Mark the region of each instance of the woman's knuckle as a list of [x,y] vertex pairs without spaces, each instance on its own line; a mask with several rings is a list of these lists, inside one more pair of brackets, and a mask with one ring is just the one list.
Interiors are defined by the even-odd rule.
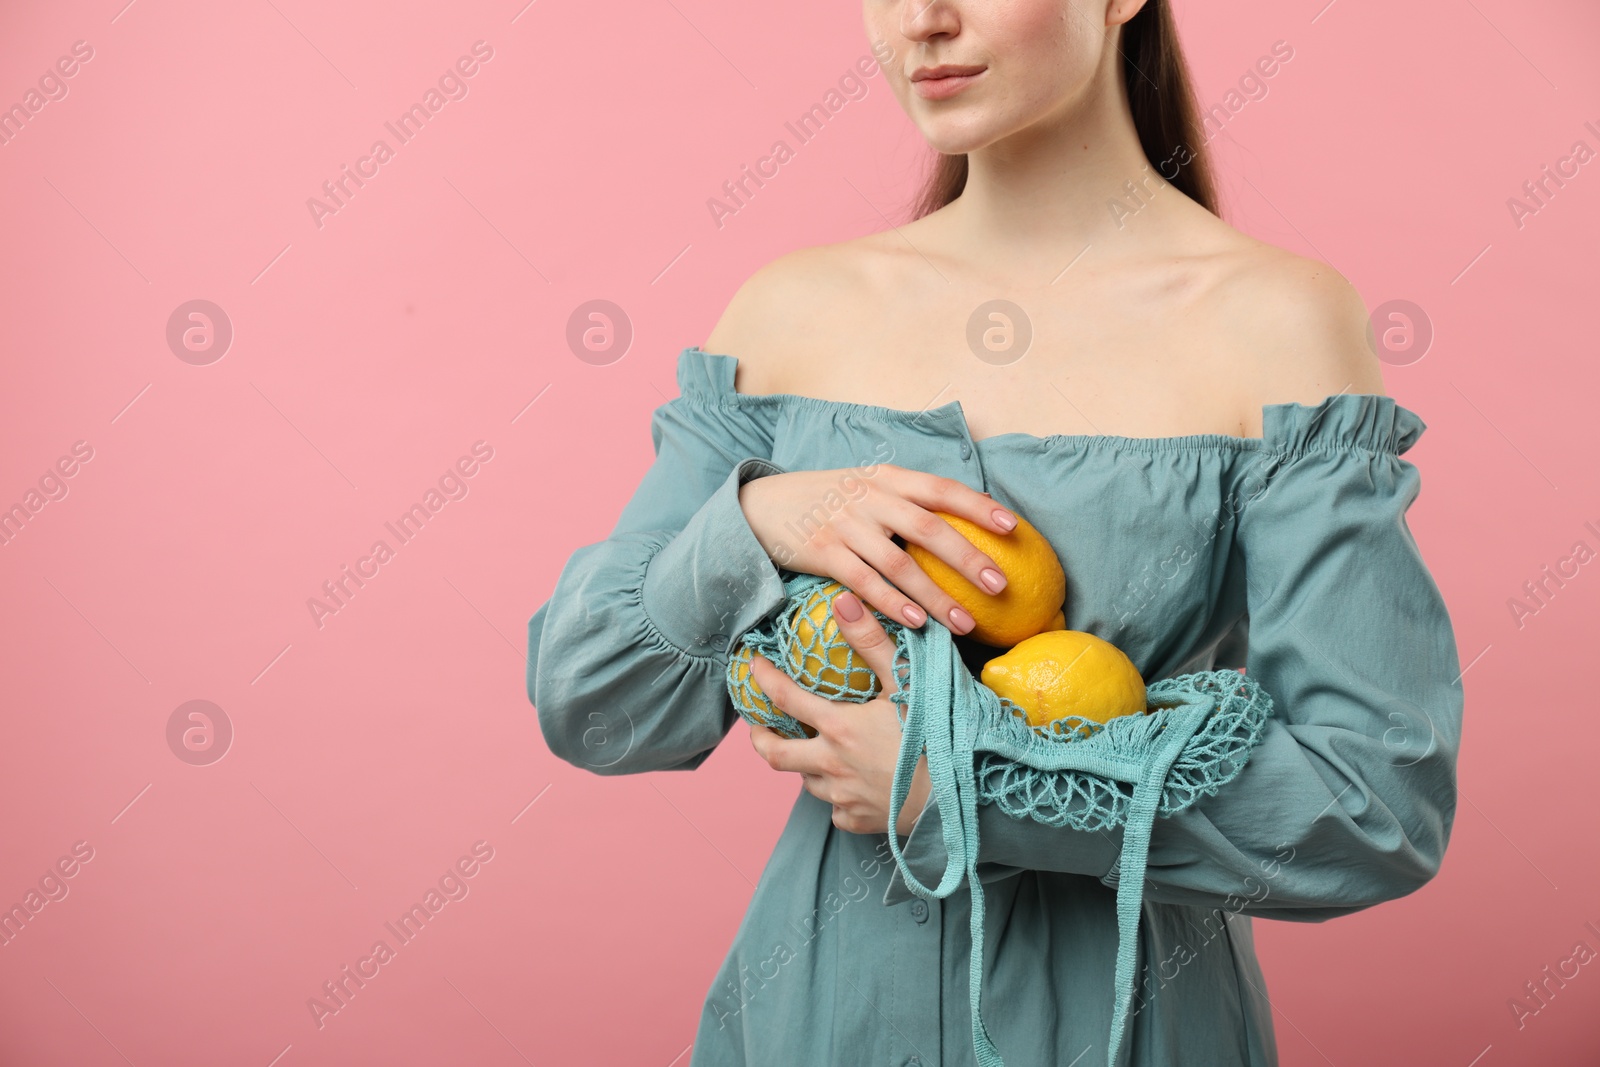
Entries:
[[982,562],[986,560],[986,554],[963,538],[965,547],[960,550],[959,565],[961,570],[977,569]]
[[847,502],[832,518],[828,525],[832,538],[831,545],[847,547],[860,531],[870,524],[864,522],[859,512],[860,502]]
[[897,579],[903,579],[913,571],[917,569],[915,561],[909,554],[897,548],[886,555],[882,568],[884,576],[893,581]]
[[934,487],[935,496],[943,504],[953,504],[963,491],[968,491],[968,487],[957,479],[947,476],[936,476]]
[[918,569],[915,559],[906,551],[898,546],[891,546],[886,555],[885,568],[902,577]]
[[924,510],[913,518],[910,522],[912,538],[916,543],[925,544],[933,539],[946,525],[944,521],[930,511]]
[[837,529],[834,521],[827,521],[818,525],[808,538],[812,546],[819,551],[829,551],[842,544],[842,539]]
[[844,584],[853,591],[857,591],[877,587],[881,582],[881,577],[875,569],[857,558],[853,564],[844,569],[848,572],[844,576]]

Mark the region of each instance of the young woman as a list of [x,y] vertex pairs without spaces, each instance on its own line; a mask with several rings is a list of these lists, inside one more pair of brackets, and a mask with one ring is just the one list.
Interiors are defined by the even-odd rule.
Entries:
[[[697,768],[737,719],[724,681],[731,650],[784,602],[778,568],[833,577],[852,589],[835,603],[845,638],[887,679],[893,646],[872,613],[965,635],[974,622],[893,540],[919,544],[991,589],[1006,576],[933,512],[956,513],[1002,535],[1020,512],[1053,543],[1067,574],[1066,626],[1111,640],[1150,680],[1241,666],[1274,700],[1263,737],[1238,777],[1187,810],[1155,822],[1138,933],[1138,971],[1116,1062],[1155,1067],[1275,1064],[1272,1014],[1253,946],[1251,917],[1319,922],[1410,893],[1437,873],[1452,826],[1462,694],[1450,617],[1404,520],[1420,481],[1404,454],[1426,425],[1384,393],[1361,296],[1331,267],[1246,237],[1219,219],[1168,0],[865,0],[865,24],[895,95],[940,159],[914,221],[864,238],[786,255],[743,285],[705,344],[679,354],[680,397],[654,412],[656,460],[608,540],[576,550],[530,625],[529,694],[554,753],[602,774]],[[886,846],[893,832],[919,882],[935,884],[947,858],[922,763],[897,827],[886,824],[901,724],[887,692],[867,704],[830,703],[757,657],[754,677],[776,704],[818,731],[802,741],[751,727],[755,751],[802,789],[704,1008],[692,1066],[974,1065],[967,971],[969,888],[933,902],[911,895]],[[1012,1067],[1101,1063],[1110,1056],[1120,831],[1091,833],[1015,818],[982,805],[979,868],[989,915],[981,987],[986,1032]]]

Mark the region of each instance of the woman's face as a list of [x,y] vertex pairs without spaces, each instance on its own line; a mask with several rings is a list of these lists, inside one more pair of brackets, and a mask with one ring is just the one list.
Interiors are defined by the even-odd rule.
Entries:
[[[882,68],[902,106],[936,152],[958,154],[982,148],[1027,128],[1068,116],[1088,94],[1115,33],[1106,21],[1126,22],[1143,4],[1138,0],[863,0],[865,25],[870,42],[885,41],[895,56]],[[929,68],[956,67],[960,76],[928,79]]]

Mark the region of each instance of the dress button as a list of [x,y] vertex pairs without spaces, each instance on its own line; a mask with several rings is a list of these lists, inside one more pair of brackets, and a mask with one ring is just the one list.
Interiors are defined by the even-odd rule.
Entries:
[[920,924],[925,923],[928,918],[929,910],[927,903],[921,899],[917,899],[912,902],[911,909],[911,914],[914,920]]
[[961,444],[961,455],[963,460],[967,460],[971,458],[972,449],[971,444],[964,439]]
[[922,1061],[919,1056],[913,1055],[906,1059],[904,1063],[904,1067],[922,1067]]

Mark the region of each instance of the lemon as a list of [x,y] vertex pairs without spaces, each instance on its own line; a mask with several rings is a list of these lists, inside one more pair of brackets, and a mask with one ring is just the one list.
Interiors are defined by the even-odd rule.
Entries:
[[1146,689],[1140,673],[1125,653],[1108,641],[1083,631],[1062,630],[1042,633],[1022,641],[1006,653],[987,662],[981,670],[981,682],[1022,709],[1030,725],[1040,726],[1069,715],[1103,723],[1115,717],[1146,712]]
[[1065,629],[1064,605],[1067,584],[1060,560],[1047,539],[1019,513],[1017,527],[1007,534],[995,533],[964,518],[943,512],[935,512],[970,542],[994,560],[1008,581],[1005,588],[996,595],[974,584],[927,549],[911,542],[904,548],[937,585],[959,603],[973,618],[976,626],[966,636],[991,647],[1010,648],[1042,632]]
[[[736,701],[746,713],[746,717],[770,728],[778,729],[784,714],[773,705],[762,689],[754,676],[751,666],[752,651],[742,644],[730,659],[730,673],[738,692]],[[795,720],[808,738],[815,736],[817,732],[808,725]]]
[[759,713],[772,714],[776,710],[754,677],[751,666],[752,651],[742,644],[730,659],[730,673],[738,691],[737,701],[744,710]]
[[837,582],[830,582],[811,593],[790,618],[788,649],[789,674],[803,686],[833,700],[842,696],[858,697],[864,693],[869,700],[880,692],[879,679],[842,636],[832,609],[833,598],[846,588]]

